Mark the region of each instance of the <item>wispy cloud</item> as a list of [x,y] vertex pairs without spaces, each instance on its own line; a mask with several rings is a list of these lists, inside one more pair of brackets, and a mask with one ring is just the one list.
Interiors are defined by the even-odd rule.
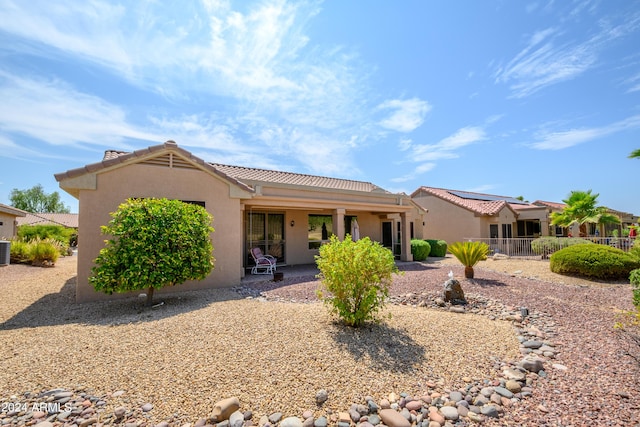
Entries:
[[379,105],[377,109],[386,110],[391,110],[391,115],[380,121],[380,125],[384,128],[401,132],[411,132],[423,124],[426,115],[432,108],[428,102],[415,98],[405,100],[388,100]]
[[[9,35],[20,43],[0,43],[0,50],[19,52],[26,47],[31,54],[50,59],[62,56],[83,68],[96,67],[106,70],[126,84],[189,106],[189,114],[176,114],[171,111],[154,111],[134,125],[125,107],[82,92],[56,80],[21,82],[17,90],[5,85],[1,88],[6,96],[12,96],[22,114],[32,108],[51,118],[38,124],[16,112],[0,118],[11,132],[24,133],[52,144],[91,143],[95,141],[118,148],[134,139],[161,141],[170,138],[226,161],[263,166],[284,167],[295,160],[314,173],[359,173],[352,160],[353,151],[377,141],[381,129],[406,134],[421,126],[431,106],[419,98],[382,100],[370,95],[367,78],[376,65],[361,63],[357,53],[343,47],[314,45],[305,32],[309,22],[320,10],[320,2],[313,0],[290,3],[282,0],[268,0],[234,6],[228,1],[209,0],[176,3],[158,2],[135,2],[122,6],[105,1],[40,3],[8,0],[0,4],[0,39]],[[28,84],[40,85],[46,90],[30,99]],[[55,104],[69,107],[48,114]],[[260,156],[248,148],[261,146]],[[381,112],[388,115],[380,120]]]
[[511,91],[511,97],[520,98],[528,96],[549,86],[572,79],[597,66],[601,54],[612,41],[636,31],[640,28],[640,14],[625,17],[623,21],[616,24],[611,24],[612,20],[601,18],[597,33],[583,37],[583,41],[575,42],[576,34],[565,34],[565,30],[551,27],[536,32],[530,36],[527,45],[512,59],[504,66],[499,67],[495,73],[495,82],[508,84]]
[[434,144],[414,144],[409,141],[404,141],[405,147],[407,153],[407,162],[416,163],[420,164],[411,172],[402,176],[392,179],[393,182],[405,182],[410,180],[433,169],[437,166],[436,160],[457,158],[459,156],[458,151],[464,147],[486,139],[486,134],[484,128],[469,126],[460,129],[453,134],[445,138]]
[[158,141],[159,135],[138,129],[127,122],[125,111],[97,97],[78,92],[60,80],[22,78],[0,71],[0,98],[11,101],[0,103],[0,127],[3,132],[21,134],[55,145],[82,145],[89,144],[110,145],[116,148],[125,148],[129,146],[124,140],[131,139],[150,141]]
[[555,131],[551,132],[547,131],[540,132],[536,136],[537,141],[530,144],[529,147],[540,150],[560,150],[568,148],[597,139],[619,132],[632,129],[640,128],[640,115],[636,115],[603,127],[578,129],[574,129],[563,131]]

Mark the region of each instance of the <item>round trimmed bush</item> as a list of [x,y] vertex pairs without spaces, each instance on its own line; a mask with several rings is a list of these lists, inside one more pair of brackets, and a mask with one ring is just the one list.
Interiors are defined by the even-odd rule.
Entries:
[[411,242],[411,252],[413,256],[413,261],[423,261],[430,255],[431,247],[429,243],[423,240],[413,239]]
[[443,240],[425,239],[426,242],[430,244],[431,250],[429,256],[434,257],[445,257],[447,252],[447,242]]
[[561,274],[598,278],[599,279],[616,279],[627,278],[632,270],[640,268],[640,261],[634,256],[619,249],[604,245],[592,244],[580,244],[565,248],[554,253],[550,258],[550,267],[551,271]]

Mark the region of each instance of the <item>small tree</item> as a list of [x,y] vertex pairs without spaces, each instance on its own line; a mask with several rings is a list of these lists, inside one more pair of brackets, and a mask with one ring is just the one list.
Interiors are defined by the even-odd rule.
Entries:
[[448,249],[465,267],[465,278],[474,278],[474,271],[473,267],[480,261],[485,260],[489,251],[489,247],[486,243],[474,241],[475,242],[468,241],[463,242],[455,242],[449,245]]
[[34,213],[69,213],[70,209],[60,200],[60,196],[58,192],[54,192],[50,194],[45,193],[43,186],[39,184],[27,190],[19,190],[15,188],[11,191],[10,198],[11,205],[19,209]]
[[108,226],[102,226],[102,233],[111,236],[95,261],[96,265],[89,280],[96,290],[104,292],[108,294],[147,289],[147,307],[152,304],[154,289],[180,284],[188,280],[202,280],[212,271],[214,260],[212,253],[213,249],[209,234],[215,230],[211,226],[212,218],[203,207],[175,200],[159,199],[129,199],[114,212]]
[[388,296],[392,273],[398,273],[392,252],[366,237],[354,242],[348,234],[343,241],[339,241],[336,236],[331,236],[330,243],[321,246],[319,254],[315,259],[320,272],[319,277],[322,282],[323,289],[318,289],[318,296],[331,308],[331,312],[339,315],[346,325],[356,327],[360,326],[368,320],[377,320],[376,313],[384,307],[385,300]]
[[593,194],[589,191],[572,191],[567,199],[563,201],[566,205],[562,212],[553,212],[551,215],[551,224],[564,227],[568,227],[577,223],[580,227],[580,235],[584,237],[587,233],[586,223],[605,224],[620,224],[620,219],[615,215],[607,212],[607,208],[602,206],[597,206],[597,199],[600,194]]

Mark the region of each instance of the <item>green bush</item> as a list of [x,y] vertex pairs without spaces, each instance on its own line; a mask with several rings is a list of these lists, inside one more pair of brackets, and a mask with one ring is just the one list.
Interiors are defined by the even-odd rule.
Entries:
[[52,264],[56,262],[60,254],[59,242],[47,239],[48,240],[35,240],[30,243],[31,247],[30,254],[30,261],[35,265],[44,265],[48,263]]
[[11,240],[10,249],[10,263],[30,263],[31,245],[28,243],[17,239]]
[[561,274],[573,275],[603,279],[616,279],[627,278],[632,270],[640,268],[640,261],[634,256],[619,249],[604,245],[592,244],[581,244],[567,247],[556,252],[550,257],[550,265],[551,271]]
[[212,269],[214,261],[210,233],[215,230],[211,227],[212,218],[203,207],[174,200],[147,198],[149,199],[130,199],[119,206],[108,225],[102,227],[102,233],[111,236],[97,258],[89,280],[96,290],[111,294],[115,292],[123,292],[147,289],[147,306],[152,304],[154,289],[180,284],[187,280],[200,280],[206,278]]
[[24,225],[19,227],[18,228],[18,237],[25,241],[30,241],[36,239],[54,239],[69,245],[71,237],[77,232],[73,229],[57,225]]
[[539,237],[541,238],[534,239],[531,243],[531,248],[534,253],[545,257],[561,249],[578,244],[591,244],[594,242],[580,238]]
[[378,321],[377,314],[384,306],[385,300],[388,296],[393,273],[398,273],[392,252],[366,237],[354,243],[348,235],[343,241],[339,241],[336,237],[332,235],[329,243],[321,246],[319,255],[315,257],[317,265],[320,271],[321,287],[317,292],[319,297],[329,307],[331,312],[337,314],[346,325],[357,327],[369,320]]
[[447,252],[447,245],[446,241],[442,240],[429,239],[425,239],[426,242],[430,244],[431,250],[429,256],[434,257],[445,257]]
[[431,248],[430,244],[424,240],[412,239],[411,242],[411,252],[413,256],[413,261],[422,261],[426,259],[429,255]]
[[629,276],[630,284],[632,285],[633,299],[634,306],[640,311],[640,269],[636,269],[631,271]]
[[629,253],[633,256],[640,260],[640,245],[637,240],[630,250]]

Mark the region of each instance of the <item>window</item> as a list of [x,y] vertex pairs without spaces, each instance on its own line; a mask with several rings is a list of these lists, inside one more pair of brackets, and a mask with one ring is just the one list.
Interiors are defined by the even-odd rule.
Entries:
[[502,238],[512,238],[512,225],[510,224],[502,224]]
[[331,215],[309,215],[308,220],[308,249],[318,249],[323,242],[327,242],[331,238],[333,227],[333,219]]
[[540,221],[519,220],[521,221],[517,221],[517,236],[520,237],[534,236],[540,234]]

